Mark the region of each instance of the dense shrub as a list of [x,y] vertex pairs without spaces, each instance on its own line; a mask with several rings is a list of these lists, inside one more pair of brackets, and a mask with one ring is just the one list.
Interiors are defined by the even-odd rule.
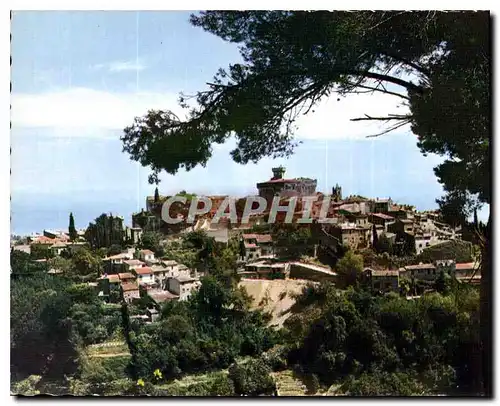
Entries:
[[[348,376],[353,377],[349,391],[356,393],[382,394],[387,393],[413,394],[418,388],[406,385],[405,376],[418,376],[419,385],[428,391],[454,391],[458,387],[463,393],[473,389],[473,370],[477,375],[478,333],[478,320],[476,316],[480,300],[474,288],[456,285],[447,296],[436,293],[426,294],[419,299],[411,300],[395,295],[373,297],[368,292],[357,289],[337,291],[332,287],[323,286],[318,288],[308,287],[299,301],[308,304],[307,310],[297,317],[292,316],[285,322],[289,364],[297,363],[309,374],[316,374],[321,381],[328,386],[336,382],[341,382]],[[448,371],[439,374],[434,371]],[[378,384],[381,389],[373,389]]]
[[378,371],[371,373],[364,373],[356,378],[350,376],[341,388],[342,392],[350,396],[418,396],[423,394],[423,388],[414,378],[404,373],[395,373],[379,372]]
[[244,363],[238,364],[233,364],[229,369],[229,377],[234,383],[235,390],[236,394],[241,395],[254,396],[264,394],[271,394],[275,392],[275,383],[270,374],[271,372],[270,368],[262,361],[257,359],[253,359]]
[[169,303],[163,307],[159,322],[148,326],[138,325],[132,327],[133,368],[137,371],[138,376],[147,376],[156,369],[160,370],[164,379],[169,379],[185,374],[226,368],[234,362],[237,356],[257,356],[271,348],[279,338],[276,332],[266,326],[270,318],[258,311],[250,311],[248,299],[240,290],[228,287],[223,282],[211,277],[203,278],[201,288],[189,301]]
[[472,244],[469,242],[458,240],[450,240],[424,249],[417,257],[418,261],[426,263],[433,262],[437,260],[441,260],[454,259],[457,263],[470,262],[473,260],[472,255]]

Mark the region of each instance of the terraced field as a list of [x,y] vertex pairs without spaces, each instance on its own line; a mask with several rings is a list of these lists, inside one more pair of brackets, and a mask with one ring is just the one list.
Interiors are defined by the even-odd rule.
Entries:
[[327,388],[321,388],[314,393],[311,389],[311,385],[308,386],[306,381],[310,381],[308,376],[299,376],[291,370],[284,370],[286,371],[274,372],[272,374],[278,390],[278,396],[283,397],[308,396],[338,396],[337,390],[340,385],[334,385],[327,390]]
[[86,355],[91,358],[100,358],[119,357],[131,355],[130,354],[127,344],[123,341],[116,341],[114,342],[108,342],[100,344],[91,345],[86,348]]
[[307,392],[307,388],[305,384],[298,377],[294,376],[293,371],[289,370],[284,370],[286,371],[276,372],[272,374],[277,386],[278,396],[308,396]]

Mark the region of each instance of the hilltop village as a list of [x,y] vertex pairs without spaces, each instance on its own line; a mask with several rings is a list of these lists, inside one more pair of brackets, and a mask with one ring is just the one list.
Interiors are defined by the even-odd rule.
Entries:
[[[314,281],[330,280],[341,286],[345,286],[349,277],[336,268],[335,263],[348,251],[364,255],[363,280],[368,281],[375,291],[401,290],[401,280],[433,281],[443,269],[460,280],[468,279],[476,283],[480,275],[474,261],[461,262],[463,255],[452,257],[457,248],[473,250],[462,240],[461,227],[455,228],[442,222],[437,211],[417,212],[413,206],[394,203],[390,198],[367,198],[359,196],[342,197],[342,188],[337,185],[332,188],[331,200],[328,212],[329,224],[283,224],[283,216],[278,216],[276,225],[267,224],[268,210],[260,215],[252,216],[248,224],[234,225],[226,220],[213,225],[210,221],[225,196],[210,196],[213,206],[207,214],[196,219],[195,224],[167,224],[161,220],[161,205],[170,196],[161,196],[158,192],[146,198],[146,209],[132,215],[132,227],[123,227],[123,218],[113,217],[122,229],[120,240],[113,240],[113,255],[103,256],[99,276],[88,283],[96,288],[96,293],[105,301],[118,302],[122,300],[128,303],[147,295],[156,304],[171,300],[186,300],[199,285],[204,272],[170,258],[168,247],[177,244],[190,233],[198,233],[220,245],[237,247],[237,275],[244,279],[298,279]],[[12,244],[12,249],[41,256],[34,261],[42,263],[59,256],[64,257],[96,245],[86,230],[78,230],[75,238],[71,238],[68,232],[44,230],[42,235],[33,235]],[[316,180],[305,178],[284,179],[284,167],[274,168],[271,179],[257,184],[258,195],[269,201],[276,196],[282,197],[284,206],[291,197],[318,195],[312,209],[313,218],[320,211],[324,195],[316,190]],[[151,249],[141,249],[143,236],[156,237],[156,252]],[[369,258],[368,252],[387,256],[378,262]],[[294,219],[304,215],[300,204],[295,207]],[[432,252],[446,252],[445,257],[421,255]],[[61,274],[63,270],[51,266],[48,273]],[[413,262],[398,266],[398,258]],[[183,191],[188,200],[196,197]],[[419,259],[432,258],[424,262]]]
[[[313,297],[336,298],[328,293],[331,289],[349,298],[368,293],[373,298],[389,301],[393,298],[414,303],[419,312],[428,312],[418,302],[421,298],[450,293],[452,285],[475,289],[481,278],[477,243],[470,235],[467,224],[457,227],[446,224],[438,211],[419,212],[413,206],[393,202],[390,198],[344,197],[340,185],[334,185],[330,197],[316,191],[316,180],[305,178],[284,178],[284,168],[274,168],[271,179],[257,184],[258,195],[269,202],[278,197],[283,207],[294,197],[317,196],[310,210],[312,223],[285,222],[286,212],[279,212],[274,222],[269,221],[269,209],[242,222],[244,197],[235,202],[239,220],[233,223],[226,218],[217,223],[211,221],[226,196],[210,196],[212,207],[192,223],[180,222],[171,225],[162,220],[162,205],[170,197],[161,195],[158,189],[146,199],[145,208],[132,215],[132,226],[125,226],[123,217],[103,213],[83,230],[76,230],[72,213],[67,231],[45,230],[39,234],[11,240],[11,267],[14,332],[13,355],[15,370],[32,372],[14,372],[14,392],[45,391],[69,394],[189,394],[196,393],[230,395],[272,394],[277,395],[356,393],[354,382],[324,371],[348,370],[358,378],[355,350],[345,358],[351,341],[335,344],[343,366],[332,363],[326,370],[321,357],[331,357],[331,350],[323,349],[313,358],[304,353],[297,358],[294,340],[300,340],[304,352],[310,344],[298,324],[307,322],[314,315],[324,322],[329,319],[320,312],[300,310]],[[170,217],[186,218],[188,205],[172,205]],[[43,376],[59,373],[58,389],[47,389]],[[315,221],[325,199],[329,199],[327,224]],[[293,220],[302,218],[306,209],[299,203],[294,207]],[[213,369],[220,371],[195,379],[190,375]],[[349,322],[346,327],[355,337],[358,324]],[[180,191],[188,203],[198,196]],[[40,337],[37,346],[31,345],[33,333]],[[25,330],[41,323],[37,334]],[[372,315],[358,316],[360,323]],[[65,350],[58,340],[73,349]],[[378,354],[370,349],[370,359]],[[369,332],[370,340],[379,333]],[[343,382],[341,388],[331,380]],[[32,318],[32,325],[23,321]]]

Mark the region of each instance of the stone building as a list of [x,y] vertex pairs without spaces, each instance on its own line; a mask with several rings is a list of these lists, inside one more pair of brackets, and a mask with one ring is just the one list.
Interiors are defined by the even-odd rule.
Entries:
[[272,238],[271,234],[242,234],[242,237],[245,248],[246,256],[245,261],[258,259],[262,256],[270,256],[274,254]]
[[298,196],[311,196],[316,193],[317,179],[301,178],[287,179],[283,178],[286,169],[282,167],[278,167],[273,169],[273,176],[269,181],[258,183],[257,188],[259,192],[259,196],[263,197],[268,201],[272,200],[275,196],[287,197]]
[[386,292],[391,291],[399,291],[399,270],[390,270],[386,269],[382,270],[377,270],[369,268],[365,268],[364,273],[368,280],[371,287],[374,291]]
[[376,198],[370,202],[372,206],[372,212],[377,213],[388,213],[393,205],[393,202],[391,198],[387,198],[379,199],[381,198]]
[[185,275],[181,275],[176,277],[168,279],[167,283],[168,285],[168,290],[175,295],[178,296],[180,301],[183,301],[188,299],[194,291],[196,291],[201,285],[200,279]]
[[290,269],[290,263],[284,262],[280,262],[272,260],[262,260],[264,261],[254,262],[246,265],[244,271],[238,272],[238,273],[242,278],[253,279],[268,279],[270,275],[277,275],[282,274],[285,278],[288,274]]
[[140,299],[140,295],[139,288],[137,282],[128,281],[126,282],[122,282],[121,284],[121,288],[123,300],[127,303],[131,303],[132,301]]
[[370,213],[369,216],[369,221],[377,226],[379,226],[379,225],[383,227],[383,231],[388,231],[388,227],[395,222],[395,219],[391,216],[387,215],[383,213]]
[[363,248],[367,248],[371,243],[371,224],[362,225],[358,225],[355,223],[343,223],[341,224],[337,224],[330,226],[329,233],[334,237],[340,241],[342,245],[348,246],[349,248],[354,250]]
[[415,230],[414,222],[412,220],[406,219],[398,219],[393,223],[389,225],[388,226],[388,231],[394,233],[400,233],[402,232],[410,234],[414,234]]
[[426,264],[410,265],[400,269],[400,276],[403,276],[412,279],[412,278],[417,279],[431,281],[435,279],[438,274],[436,266],[431,263]]

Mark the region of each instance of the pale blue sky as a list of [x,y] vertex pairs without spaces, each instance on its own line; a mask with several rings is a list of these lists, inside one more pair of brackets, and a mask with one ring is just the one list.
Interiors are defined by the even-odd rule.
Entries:
[[[131,212],[143,207],[145,197],[155,188],[147,183],[148,170],[133,162],[121,151],[120,130],[151,108],[178,109],[176,99],[179,92],[193,93],[204,88],[218,68],[240,60],[237,47],[190,25],[188,12],[15,12],[12,21],[12,230],[19,233],[54,227],[66,227],[68,212],[74,210],[77,225],[82,227],[102,212],[112,211],[125,217],[129,223]],[[336,183],[341,184],[346,194],[389,196],[396,200],[414,204],[420,209],[433,208],[442,191],[431,169],[442,159],[435,156],[423,157],[416,147],[416,139],[408,130],[368,141],[364,136],[376,132],[377,128],[350,122],[350,118],[366,113],[376,114],[397,108],[394,98],[372,97],[362,95],[338,102],[334,99],[324,101],[315,113],[299,122],[298,137],[305,141],[290,160],[264,160],[256,165],[241,166],[231,161],[229,154],[232,142],[220,147],[206,167],[172,176],[162,175],[160,192],[166,194],[184,189],[200,193],[244,195],[255,192],[255,183],[269,178],[273,165],[282,164],[287,168],[287,176],[305,176],[318,178],[318,190],[327,191]]]

